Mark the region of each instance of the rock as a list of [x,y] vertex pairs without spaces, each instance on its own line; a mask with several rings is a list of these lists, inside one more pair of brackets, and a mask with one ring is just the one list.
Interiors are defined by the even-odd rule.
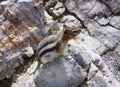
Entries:
[[[0,19],[0,54],[2,53],[2,58],[0,58],[0,80],[2,80],[6,78],[9,79],[13,74],[16,70],[16,68],[21,67],[19,66],[24,65],[24,60],[26,60],[22,58],[22,54],[25,54],[21,51],[24,49],[27,49],[28,46],[34,48],[32,49],[36,49],[37,44],[38,44],[41,39],[43,35],[41,34],[43,33],[42,30],[44,21],[43,18],[44,20],[43,12],[44,14],[43,8],[41,4],[43,3],[41,2],[40,1],[37,7],[36,5],[34,8],[34,4],[39,2],[34,1],[36,0],[17,0],[19,1],[13,0],[8,0],[10,1],[1,2],[0,4],[4,6],[5,6],[5,10],[2,14],[1,12]],[[33,51],[34,50],[29,49],[28,48],[29,52],[25,52],[26,55],[30,57],[31,56],[34,54]]]
[[[101,3],[100,2],[100,1],[91,0],[91,2],[94,2],[92,3],[89,2],[90,5],[91,3],[91,8],[89,8],[87,15],[88,17],[93,18],[96,16],[100,17],[99,18],[103,17],[107,17],[112,14],[111,13],[111,12],[107,6]],[[87,3],[88,3],[88,2],[87,1]]]
[[34,56],[34,51],[32,47],[28,47],[23,50],[23,54],[28,57],[32,57],[33,54]]
[[86,20],[88,23],[85,22],[86,25],[88,30],[90,33],[92,35],[98,39],[105,45],[107,46],[105,47],[108,47],[110,49],[115,48],[113,47],[117,47],[116,46],[119,42],[120,33],[119,35],[120,31],[119,30],[113,27],[109,26],[110,25],[99,27],[101,26],[94,21],[92,20]]
[[[86,84],[84,83],[81,85],[86,85],[91,86],[90,87],[94,85],[96,87],[114,87],[112,86],[120,87],[118,86],[119,84],[119,83],[115,78],[114,76],[110,71],[105,63],[101,58],[97,52],[96,53],[95,49],[91,49],[91,47],[87,46],[86,46],[83,44],[81,42],[78,38],[76,38],[76,42],[72,41],[71,43],[71,40],[69,44],[73,45],[75,45],[70,49],[67,49],[71,51],[68,51],[73,53],[76,54],[76,50],[79,54],[79,51],[81,56],[77,57],[76,55],[76,58],[73,57],[79,65],[83,67],[83,69],[84,69],[88,71],[87,82]],[[81,48],[76,48],[74,46],[79,46]],[[86,66],[87,63],[88,68],[84,67]],[[112,81],[112,83],[108,82],[111,81]],[[99,81],[100,80],[101,83],[99,83]],[[99,77],[99,80],[97,80],[98,79]],[[80,62],[79,60],[80,58]],[[74,50],[75,49],[75,52]]]
[[100,42],[99,39],[92,37],[88,35],[83,34],[79,34],[81,35],[78,35],[77,39],[76,37],[77,41],[75,41],[81,44],[86,47],[89,47],[89,49],[94,50],[95,50],[101,55],[102,54],[107,50],[109,49],[102,43],[101,44],[101,40]]
[[60,57],[59,60],[53,62],[46,65],[44,65],[40,68],[39,69],[36,74],[35,83],[36,83],[36,87],[75,87],[84,81],[85,77],[86,77],[86,73],[82,71],[81,67],[71,58],[65,57],[67,58],[64,58]]
[[67,15],[65,16],[60,19],[62,23],[63,23],[68,26],[74,26],[72,25],[77,26],[81,27],[82,26],[80,21],[73,16],[71,15]]
[[[44,14],[43,10],[42,1],[39,2],[40,3],[37,2],[35,3],[39,3],[38,4],[38,6],[33,6],[35,2],[35,1],[33,0],[28,1],[26,0],[27,1],[21,0],[23,1],[19,0],[15,5],[11,7],[13,9],[14,13],[19,14],[19,18],[24,21],[30,26],[35,26],[39,28],[40,28],[44,27],[40,25],[43,25],[44,21],[43,15],[44,17],[43,12]],[[24,8],[25,9],[20,9],[20,7]],[[39,18],[41,19],[38,19]]]
[[120,1],[118,0],[113,1],[109,0],[111,1],[107,0],[99,0],[103,2],[102,3],[106,4],[113,13],[116,14],[120,12],[120,3],[119,5]]
[[24,87],[22,86],[29,87],[36,87],[36,85],[34,81],[34,72],[36,69],[38,65],[38,61],[34,61],[29,67],[26,72],[19,75],[18,75],[16,80],[14,80],[18,82],[13,83],[15,82],[12,82],[12,86],[10,87],[21,87],[19,86]]
[[93,80],[88,82],[88,86],[91,87],[108,87],[106,82],[101,78],[104,78],[98,75],[96,75],[93,79]]
[[96,19],[96,18],[94,19],[98,21],[97,22],[101,25],[107,25],[109,23],[109,19],[102,18],[100,19]]
[[55,7],[49,9],[52,11],[53,16],[57,17],[62,15],[65,11],[65,9],[64,5],[60,2],[58,2],[55,6]]
[[3,0],[0,4],[0,5],[4,6],[3,5],[5,6],[9,4],[10,2],[6,0]]
[[0,2],[5,1],[7,0],[1,0]]
[[59,17],[60,16],[65,12],[65,8],[63,4],[63,3],[57,1],[59,0],[48,0],[45,4],[45,10],[47,10],[47,12],[51,15],[55,17]]
[[[68,11],[72,13],[74,13],[82,20],[85,20],[85,16],[81,11],[80,7],[78,6],[81,6],[80,1],[77,0],[77,4],[76,1],[70,0],[66,0],[65,5]],[[77,15],[77,14],[78,14],[79,15]]]
[[66,53],[67,55],[71,55],[74,59],[81,67],[82,68],[87,71],[89,68],[90,62],[89,57],[87,60],[87,56],[88,57],[86,53],[83,53],[82,49],[81,51],[80,48],[79,48],[75,45],[73,45],[74,41],[70,41],[69,44],[68,49],[67,47]]
[[47,24],[54,22],[53,21],[53,17],[49,15],[47,11],[44,11],[45,21]]
[[92,63],[91,62],[89,69],[87,78],[89,82],[92,78],[94,78],[95,75],[99,72],[100,73],[99,69]]
[[[105,36],[102,38],[100,38],[103,43],[108,47],[111,49],[115,47],[119,42],[120,35],[120,31],[110,26],[105,26],[107,27],[102,27],[99,29],[101,33],[103,33]],[[109,35],[108,36],[108,34],[109,34]],[[99,37],[98,36],[98,38],[99,38]]]
[[[101,87],[101,86],[102,85],[102,87],[105,87],[104,86],[104,85],[108,87],[114,87],[112,86],[119,87],[119,83],[115,78],[113,73],[111,73],[109,69],[108,68],[108,67],[99,55],[95,50],[88,48],[90,47],[85,46],[79,42],[80,41],[76,39],[77,45],[78,46],[80,46],[81,51],[82,49],[81,55],[85,54],[85,52],[87,56],[86,57],[82,56],[84,60],[84,58],[89,58],[89,59],[91,62],[91,64],[88,70],[90,72],[87,72],[88,74],[87,78],[88,76],[88,82],[86,83],[90,86],[93,86],[94,83],[95,87]],[[97,80],[97,78],[101,78],[98,80],[102,81],[100,82],[104,84],[102,84],[101,85]],[[112,81],[112,83],[111,83],[108,81]]]
[[106,82],[103,78],[103,75],[102,74],[97,68],[94,64],[91,64],[90,69],[88,75],[87,79],[88,77],[88,82],[87,83],[89,87],[108,87]]
[[5,79],[6,77],[8,80],[15,71],[15,68],[19,67],[21,64],[20,60],[19,59],[23,58],[19,56],[20,54],[21,53],[16,53],[18,54],[11,56],[13,57],[17,57],[15,59],[11,59],[7,60],[3,59],[4,60],[0,61],[0,80]]
[[110,24],[114,26],[115,28],[120,29],[120,23],[119,25],[120,20],[120,17],[119,16],[115,16],[110,20]]
[[[117,52],[113,51],[109,51],[109,53],[108,51],[106,55],[102,55],[104,56],[102,57],[105,62],[110,70],[115,76],[118,81],[120,81],[120,73],[118,72],[120,72],[119,68],[120,62],[120,57],[119,59],[120,54],[116,51]],[[118,46],[118,48],[119,48],[119,47]]]
[[[18,2],[25,2],[30,3],[28,2],[33,2],[33,0],[28,0],[30,1],[26,0],[18,0]],[[15,0],[13,0],[13,1],[14,1]]]
[[[94,20],[90,19],[86,19],[84,22],[85,26],[86,24],[87,29],[90,34],[90,35],[95,37],[95,34],[99,34],[96,32],[96,33],[93,32],[97,31],[101,26],[96,22]],[[101,35],[98,35],[102,37],[104,35],[101,33],[99,33]],[[96,29],[97,29],[97,30],[96,30]]]
[[12,86],[10,87],[21,87],[19,86],[23,87],[25,86],[26,87],[36,87],[33,79],[33,75],[30,76],[27,72],[26,74],[24,74],[20,76],[19,77],[17,82],[16,83],[12,83]]
[[45,2],[45,10],[49,11],[48,10],[51,8],[49,7],[54,7],[58,2],[58,0],[49,0]]
[[93,17],[92,18],[97,15],[110,15],[111,13],[107,7],[103,4],[102,5],[99,1],[93,0],[86,1],[82,0],[73,0],[75,1],[71,0],[66,0],[65,5],[69,12],[73,13],[74,14],[80,19],[83,21],[87,18],[89,17]]
[[2,1],[0,4],[0,15],[5,11],[5,7],[9,4],[9,1]]
[[120,49],[119,51],[120,47],[120,45],[119,43],[115,50],[115,53],[116,51],[119,55],[120,53]]

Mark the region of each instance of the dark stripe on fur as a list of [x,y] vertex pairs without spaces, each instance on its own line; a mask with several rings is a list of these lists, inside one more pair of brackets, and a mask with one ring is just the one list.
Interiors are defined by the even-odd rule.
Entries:
[[38,50],[38,52],[43,48],[48,45],[54,42],[55,41],[51,41],[47,42],[46,40],[46,43],[39,47],[38,48],[37,52]]
[[[37,51],[37,55],[41,49],[50,44],[55,42],[57,40],[53,37],[55,36],[51,37],[45,38],[44,42],[41,43],[40,41],[40,45],[38,45]],[[50,41],[47,41],[48,40]]]
[[43,51],[42,53],[37,56],[40,57],[41,57],[45,54],[52,51],[56,48],[56,46],[52,48],[50,48],[48,49]]
[[40,57],[41,57],[45,54],[54,50],[59,51],[60,47],[60,42],[59,42],[53,47],[43,51],[42,53],[37,56]]

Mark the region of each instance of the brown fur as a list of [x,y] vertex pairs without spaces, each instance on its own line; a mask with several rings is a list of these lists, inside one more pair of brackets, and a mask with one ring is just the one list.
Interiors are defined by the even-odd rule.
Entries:
[[[64,27],[63,31],[62,40],[63,42],[67,42],[72,39],[76,37],[80,32],[81,30],[76,26],[69,27],[65,26]],[[76,31],[76,33],[73,33],[73,31]]]
[[[64,26],[63,32],[62,30],[60,34],[59,32],[58,39],[59,37],[58,42],[56,46],[57,49],[55,50],[59,53],[64,53],[64,51],[67,45],[68,41],[72,39],[77,36],[80,32],[80,29],[78,27],[74,26],[70,27]],[[76,33],[73,32],[74,30],[75,32]]]

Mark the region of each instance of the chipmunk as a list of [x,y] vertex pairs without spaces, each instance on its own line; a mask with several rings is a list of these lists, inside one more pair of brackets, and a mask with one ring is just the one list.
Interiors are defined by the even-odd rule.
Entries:
[[48,64],[46,63],[51,62],[55,60],[55,58],[56,58],[61,55],[63,55],[66,47],[68,43],[68,41],[74,38],[81,32],[80,28],[79,28],[76,26],[69,27],[65,25],[64,24],[63,28],[64,29],[55,35],[51,35],[45,38],[39,43],[37,47],[36,54],[37,58],[34,59],[40,60],[39,61],[37,66],[34,70],[33,68],[33,72],[30,73],[30,75],[34,73],[35,73],[35,71],[39,68],[37,67],[42,67],[44,63],[45,64]]
[[55,35],[51,35],[45,38],[38,44],[37,50],[36,54],[37,52],[37,57],[42,64],[46,64],[46,63],[54,61],[54,59],[58,57],[59,55],[63,55],[66,47],[68,43],[68,41],[76,37],[80,32],[81,31],[80,28],[79,28],[76,26],[69,27],[65,25],[64,24],[63,28],[64,29]]

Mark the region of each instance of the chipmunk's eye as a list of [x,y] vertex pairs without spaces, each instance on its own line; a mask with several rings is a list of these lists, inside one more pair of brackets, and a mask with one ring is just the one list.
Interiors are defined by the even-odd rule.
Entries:
[[72,30],[72,34],[73,33],[75,34],[79,32],[76,30]]

